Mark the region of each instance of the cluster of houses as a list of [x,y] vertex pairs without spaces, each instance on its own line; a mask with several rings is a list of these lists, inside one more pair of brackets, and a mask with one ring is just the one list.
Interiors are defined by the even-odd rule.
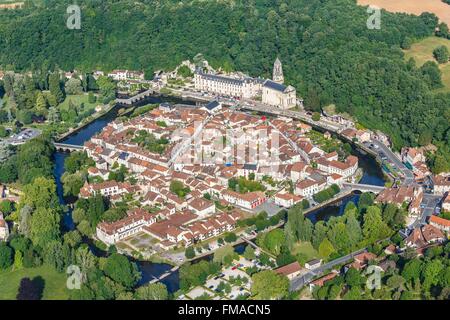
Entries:
[[412,170],[414,174],[417,181],[423,181],[424,178],[431,175],[431,172],[428,167],[426,163],[426,158],[424,148],[420,148],[406,147],[407,148],[402,148],[401,153],[401,157],[404,164],[411,170]]
[[[254,214],[268,199],[264,191],[242,192],[229,189],[229,179],[241,177],[260,182],[268,189],[276,191],[273,200],[278,206],[288,208],[333,184],[340,184],[353,177],[358,167],[358,159],[352,155],[340,162],[337,152],[326,153],[312,143],[306,134],[312,128],[291,119],[279,118],[271,120],[223,108],[218,104],[200,107],[161,104],[158,108],[131,119],[118,119],[112,122],[85,144],[84,149],[91,158],[95,160],[96,166],[88,169],[89,175],[107,181],[85,184],[80,191],[80,196],[86,198],[100,194],[114,203],[121,200],[127,194],[156,214],[132,211],[123,220],[112,223],[102,222],[97,229],[97,237],[109,245],[142,231],[149,233],[160,241],[165,248],[181,243],[188,245],[234,228],[240,215],[217,212],[215,202]],[[122,167],[126,168],[128,175],[134,178],[134,183],[108,180],[110,173]],[[286,189],[280,191],[278,186],[263,182],[267,178],[276,181],[292,180],[295,192],[291,193]],[[181,197],[170,188],[174,181],[179,181],[187,192]],[[147,143],[156,143],[165,140],[163,149],[155,150],[147,147]]]
[[409,214],[416,216],[420,214],[420,206],[423,199],[424,193],[422,188],[410,185],[411,186],[401,186],[397,188],[387,188],[380,192],[377,196],[375,200],[376,203],[381,203],[385,204],[390,203],[400,207],[406,204],[408,209]]

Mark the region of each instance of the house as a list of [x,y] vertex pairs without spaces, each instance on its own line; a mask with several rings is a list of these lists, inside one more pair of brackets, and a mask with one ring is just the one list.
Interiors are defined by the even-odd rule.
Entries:
[[9,230],[8,225],[4,219],[3,215],[4,214],[0,213],[0,241],[6,241],[9,236]]
[[432,215],[429,220],[429,224],[439,229],[448,233],[450,232],[450,220],[445,219],[437,216]]
[[207,200],[203,198],[195,198],[195,199],[191,201],[188,205],[188,209],[192,210],[193,212],[202,218],[214,214],[216,211],[215,204],[211,201]]
[[143,230],[143,227],[151,225],[156,222],[156,215],[148,213],[142,209],[136,209],[128,212],[128,216],[120,220],[113,222],[103,222],[99,223],[96,229],[96,234],[99,240],[103,242],[108,245],[112,245]]
[[224,200],[231,204],[239,206],[250,210],[255,208],[262,204],[267,200],[263,192],[250,192],[243,194],[241,194],[231,190],[224,190],[221,196]]
[[289,264],[278,268],[274,270],[277,274],[285,275],[289,280],[291,280],[300,275],[303,269],[297,261],[294,262]]
[[[445,241],[445,237],[441,230],[437,227],[431,224],[420,227],[416,227],[411,233],[405,240],[405,245],[411,248],[420,249],[430,244],[436,243],[440,243]],[[433,216],[430,219],[430,224],[433,217]]]
[[390,244],[390,245],[386,247],[384,251],[386,255],[391,255],[396,253],[397,251],[396,246],[394,244]]
[[387,188],[379,193],[375,200],[376,203],[390,203],[394,204],[399,207],[403,205],[403,203],[408,203],[408,211],[412,214],[418,214],[420,209],[420,204],[423,198],[423,189],[420,187],[406,186],[402,186],[397,188]]
[[294,195],[287,193],[277,193],[274,197],[274,203],[279,206],[281,206],[285,208],[289,208],[302,201],[303,197]]
[[332,280],[338,276],[339,274],[339,272],[335,270],[332,271],[332,272],[313,281],[309,284],[309,288],[311,292],[317,287],[321,287],[325,285],[328,282]]
[[370,252],[362,252],[354,257],[354,262],[346,266],[345,269],[348,270],[349,268],[353,268],[358,270],[362,270],[363,269],[367,266],[369,262],[376,259],[377,257],[376,255]]
[[322,262],[322,260],[320,259],[314,259],[305,263],[305,268],[309,270],[313,270],[321,266]]
[[407,164],[410,168],[414,167],[416,163],[421,162],[426,162],[426,158],[422,151],[416,148],[409,147],[411,148],[402,148],[401,152],[402,160],[405,164]]
[[434,192],[436,194],[443,194],[447,192],[450,192],[450,175],[447,175],[442,174],[434,176],[433,180]]
[[123,194],[128,192],[130,186],[126,183],[122,183],[111,180],[112,181],[107,181],[99,183],[90,184],[86,182],[84,186],[80,189],[80,197],[85,198],[99,194],[106,197],[110,197]]
[[300,181],[296,184],[295,194],[301,196],[305,198],[310,198],[315,194],[325,189],[326,185],[326,180],[320,181],[318,181],[314,180],[309,178],[304,180]]

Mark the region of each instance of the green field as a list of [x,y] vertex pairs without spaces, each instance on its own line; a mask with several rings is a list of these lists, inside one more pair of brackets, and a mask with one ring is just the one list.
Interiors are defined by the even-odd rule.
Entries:
[[[423,40],[413,44],[409,50],[404,51],[406,59],[414,58],[416,62],[418,67],[422,66],[425,62],[430,61],[436,61],[433,56],[433,51],[437,46],[445,45],[450,51],[450,40],[442,38],[434,37],[428,37]],[[439,65],[442,72],[442,80],[445,87],[436,91],[446,92],[450,90],[450,62],[445,64]]]
[[43,278],[45,282],[45,286],[43,294],[43,300],[67,300],[69,294],[66,285],[67,276],[65,274],[56,272],[52,267],[44,266],[35,268],[26,268],[13,271],[9,269],[5,271],[0,271],[0,300],[15,300],[21,279],[25,277],[32,279],[35,277],[39,276]]
[[85,110],[94,109],[97,105],[102,103],[97,102],[92,104],[88,102],[88,95],[86,94],[81,94],[79,95],[67,95],[65,100],[58,107],[62,110],[66,110],[67,112],[69,105],[69,100],[70,102],[71,100],[74,105],[79,105],[84,102]]
[[296,244],[295,244],[291,252],[293,256],[301,255],[305,257],[303,257],[305,261],[305,262],[309,261],[318,257],[318,252],[314,248],[310,242],[300,242]]

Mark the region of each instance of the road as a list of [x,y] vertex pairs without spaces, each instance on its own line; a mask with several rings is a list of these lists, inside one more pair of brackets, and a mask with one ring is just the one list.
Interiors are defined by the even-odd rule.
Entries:
[[307,273],[295,278],[291,280],[290,285],[290,291],[296,291],[303,287],[303,286],[308,284],[315,278],[322,275],[325,271],[329,270],[338,265],[343,264],[353,259],[357,255],[363,252],[367,252],[366,248],[359,250],[352,253],[329,262]]
[[424,194],[424,198],[422,202],[423,209],[421,217],[414,222],[411,226],[410,228],[414,228],[427,223],[427,219],[433,214],[436,207],[443,197],[439,195],[428,194]]
[[396,167],[403,173],[404,177],[404,179],[403,184],[408,185],[413,184],[415,180],[414,179],[414,175],[412,171],[406,167],[399,157],[396,156],[392,150],[385,145],[381,142],[375,140],[374,139],[373,144],[379,148],[373,149],[374,150],[379,154],[380,158],[382,157],[381,152],[386,156],[388,160],[395,164]]

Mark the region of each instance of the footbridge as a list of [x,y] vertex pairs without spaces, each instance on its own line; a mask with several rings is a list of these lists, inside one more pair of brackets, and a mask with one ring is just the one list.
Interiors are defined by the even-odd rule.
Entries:
[[349,188],[350,188],[355,191],[368,192],[376,193],[377,194],[385,190],[385,187],[381,186],[370,185],[364,184],[357,184],[347,183],[343,183],[343,186]]
[[83,146],[79,145],[68,144],[55,142],[54,141],[54,145],[57,151],[70,152],[81,151],[83,150]]

